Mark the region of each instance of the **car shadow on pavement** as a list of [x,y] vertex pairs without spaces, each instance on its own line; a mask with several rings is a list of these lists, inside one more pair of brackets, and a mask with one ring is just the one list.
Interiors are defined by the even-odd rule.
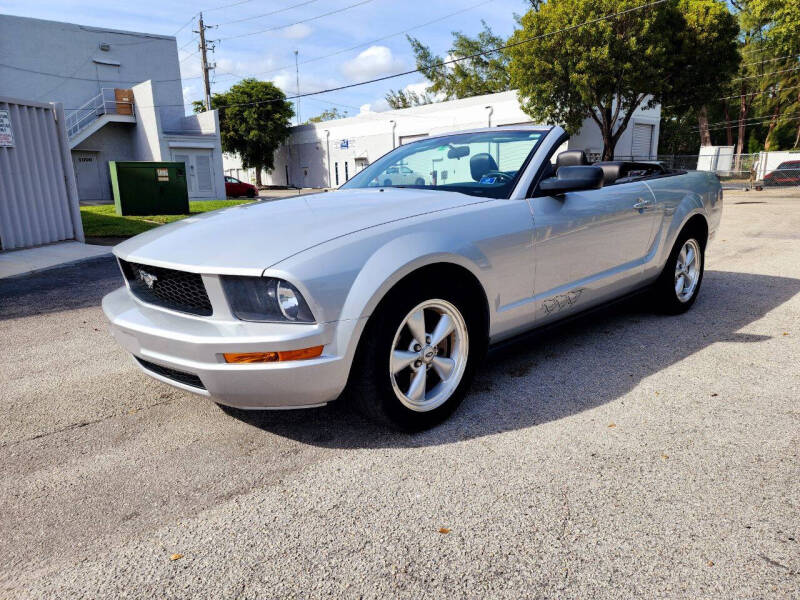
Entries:
[[[611,402],[633,389],[640,381],[715,343],[757,344],[783,332],[774,332],[771,336],[741,331],[800,292],[800,279],[734,272],[706,271],[699,299],[688,313],[677,316],[655,315],[647,305],[647,296],[641,296],[601,310],[538,334],[527,335],[490,352],[461,407],[442,425],[418,434],[401,434],[372,423],[356,414],[343,402],[335,402],[323,408],[294,411],[246,411],[223,407],[228,415],[270,433],[312,445],[341,448],[411,447],[445,444],[505,431],[530,427],[569,416]],[[708,382],[697,378],[698,393],[707,393],[703,387]]]

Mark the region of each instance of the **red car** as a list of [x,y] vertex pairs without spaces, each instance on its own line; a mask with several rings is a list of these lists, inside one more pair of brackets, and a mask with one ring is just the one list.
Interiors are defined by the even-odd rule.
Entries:
[[225,184],[226,196],[231,197],[238,197],[245,196],[251,198],[255,198],[258,194],[257,188],[251,184],[243,182],[231,176],[225,176]]
[[782,162],[777,169],[769,173],[764,176],[764,186],[771,186],[800,185],[800,160]]

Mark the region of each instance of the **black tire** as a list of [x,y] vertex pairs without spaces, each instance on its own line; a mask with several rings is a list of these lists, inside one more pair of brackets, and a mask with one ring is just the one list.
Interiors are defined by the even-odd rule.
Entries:
[[414,185],[423,186],[425,185],[425,182],[423,178],[417,178]]
[[389,187],[392,185],[392,181],[390,179],[386,179],[385,181],[384,179],[383,186],[385,187]]
[[[654,285],[652,290],[656,304],[661,313],[674,315],[684,313],[692,307],[699,293],[704,274],[705,258],[704,254],[706,240],[698,238],[697,234],[691,231],[683,231],[678,237],[660,276]],[[677,284],[675,277],[679,256],[687,242],[693,242],[699,250],[699,276],[690,297],[686,299],[681,299],[676,291]]]
[[[461,403],[472,381],[476,366],[487,349],[487,328],[485,322],[485,310],[460,286],[427,278],[395,289],[383,300],[365,328],[351,370],[346,396],[356,409],[370,419],[402,431],[413,432],[428,429],[444,421]],[[421,303],[434,299],[447,301],[459,311],[466,326],[468,342],[466,365],[456,388],[441,405],[425,412],[413,410],[402,403],[393,388],[389,360],[396,334],[409,313]]]
[[247,195],[248,198],[255,198],[257,195],[256,191],[254,190],[248,190]]

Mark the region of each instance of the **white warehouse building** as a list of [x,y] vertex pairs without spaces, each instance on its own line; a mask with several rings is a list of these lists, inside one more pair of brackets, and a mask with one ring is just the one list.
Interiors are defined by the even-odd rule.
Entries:
[[[261,180],[268,185],[285,185],[308,188],[337,187],[369,164],[399,145],[435,134],[492,126],[535,124],[520,107],[515,90],[505,92],[382,112],[361,113],[357,116],[293,127],[288,141],[276,152],[274,169]],[[646,160],[656,158],[659,137],[660,105],[648,110],[638,109],[632,117],[627,129],[619,139],[615,151],[615,158]],[[564,149],[579,149],[594,157],[599,157],[603,147],[600,129],[591,118],[587,118],[580,132],[570,138]],[[254,180],[254,172],[243,169],[236,157],[225,156],[224,166],[226,174],[242,179]]]
[[186,163],[189,197],[193,199],[225,198],[225,190],[217,111],[185,116],[178,49],[175,37],[118,30],[0,14],[0,95],[35,102],[58,102],[63,104],[68,138],[80,201],[110,200],[112,196],[108,161],[176,161]]

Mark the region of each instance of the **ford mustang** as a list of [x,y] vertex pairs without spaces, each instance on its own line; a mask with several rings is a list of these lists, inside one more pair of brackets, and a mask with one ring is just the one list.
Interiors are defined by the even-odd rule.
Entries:
[[[562,151],[569,137],[560,127],[512,126],[434,136],[401,146],[374,162],[335,191],[243,205],[196,216],[143,233],[114,247],[126,285],[102,299],[113,335],[149,376],[233,407],[253,409],[315,407],[345,396],[368,415],[400,429],[419,430],[440,423],[459,405],[487,346],[646,289],[659,310],[676,315],[692,307],[702,284],[705,247],[719,226],[723,201],[720,183],[714,174],[666,170],[657,164],[614,161],[589,164],[583,151]],[[384,172],[402,166],[432,175],[428,182],[374,186]]]

